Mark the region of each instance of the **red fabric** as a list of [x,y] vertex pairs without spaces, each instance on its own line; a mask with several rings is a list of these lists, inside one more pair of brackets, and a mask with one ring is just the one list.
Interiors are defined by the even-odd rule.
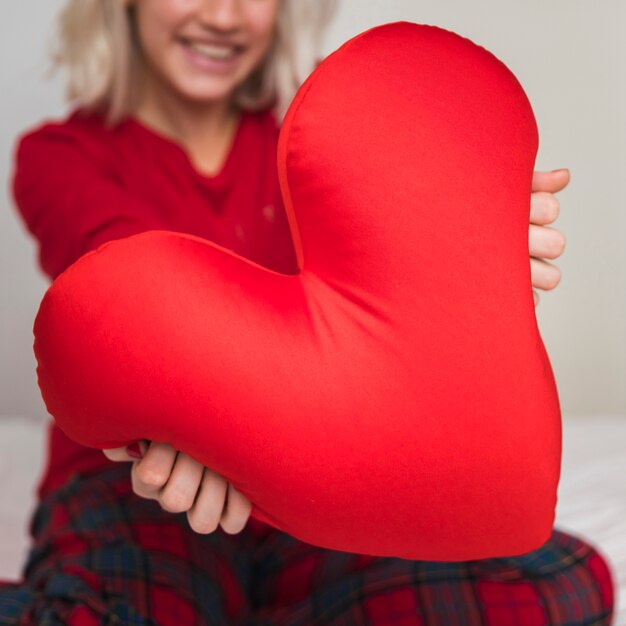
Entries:
[[[53,279],[83,254],[105,242],[155,228],[198,234],[270,267],[287,272],[295,272],[295,255],[279,189],[276,167],[277,125],[271,112],[244,113],[227,159],[217,176],[207,176],[197,170],[181,146],[133,118],[128,119],[113,130],[107,130],[100,116],[76,109],[63,121],[47,121],[23,135],[17,145],[13,190],[16,205],[28,229],[38,240],[40,266]],[[65,483],[72,472],[85,471],[113,463],[99,451],[81,445],[68,438],[52,420],[49,425],[47,466],[39,482],[38,493],[40,498]]]
[[528,226],[531,183],[538,142],[537,127],[527,96],[509,69],[485,49],[447,30],[400,22],[368,31],[325,59],[299,92],[282,127],[278,149],[278,171],[300,271],[293,275],[271,271],[199,236],[154,231],[103,245],[66,270],[48,290],[35,323],[39,384],[51,415],[80,443],[99,448],[126,444],[142,437],[169,442],[223,475],[254,503],[253,515],[306,542],[337,550],[411,559],[454,561],[525,553],[545,543],[552,530],[560,466],[561,426],[555,379],[536,323],[528,258]]
[[609,559],[598,546],[583,537],[554,529],[548,541],[537,550],[515,557],[447,563],[364,556],[314,547],[251,518],[239,534],[229,535],[220,527],[205,536],[191,530],[185,513],[173,514],[164,511],[156,501],[138,497],[131,488],[128,464],[121,463],[89,475],[79,475],[36,506],[31,522],[32,546],[23,568],[24,580],[0,582],[0,625],[5,626],[84,626],[88,624],[128,626],[322,626],[609,626],[614,611],[616,583]]

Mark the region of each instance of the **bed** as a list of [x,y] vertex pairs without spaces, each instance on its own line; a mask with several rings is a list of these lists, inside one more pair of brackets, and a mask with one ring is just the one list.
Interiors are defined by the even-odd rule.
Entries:
[[[626,415],[593,415],[589,416],[563,416],[563,455],[561,479],[558,492],[556,526],[577,535],[595,545],[613,567],[616,583],[616,608],[614,626],[626,626],[626,522]],[[0,531],[0,579],[8,580],[19,579],[21,565],[25,559],[29,543],[28,522],[35,503],[35,484],[42,469],[43,453],[45,449],[45,424],[42,420],[3,415],[0,419]]]

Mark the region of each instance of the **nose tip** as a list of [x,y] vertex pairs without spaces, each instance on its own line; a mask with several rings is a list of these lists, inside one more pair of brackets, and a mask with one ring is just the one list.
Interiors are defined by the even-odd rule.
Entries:
[[201,22],[207,26],[227,30],[231,30],[240,26],[243,18],[241,0],[205,0],[202,4],[199,16]]

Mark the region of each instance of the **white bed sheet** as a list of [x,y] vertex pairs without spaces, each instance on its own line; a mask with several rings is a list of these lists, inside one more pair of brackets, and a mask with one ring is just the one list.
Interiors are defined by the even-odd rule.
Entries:
[[[626,626],[626,416],[593,415],[589,416],[565,416],[563,420],[563,459],[555,526],[583,538],[594,545],[610,563],[616,579],[616,615],[613,626]],[[42,468],[45,445],[45,422],[21,417],[0,417],[0,580],[17,580],[29,546],[28,523],[35,504],[35,485]]]

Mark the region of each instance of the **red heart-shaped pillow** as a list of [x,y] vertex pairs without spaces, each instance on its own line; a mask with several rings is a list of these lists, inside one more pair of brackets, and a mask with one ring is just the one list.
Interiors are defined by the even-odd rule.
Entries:
[[531,182],[538,141],[536,122],[528,99],[512,72],[491,53],[458,34],[432,26],[401,22],[374,28],[350,40],[323,62],[300,89],[284,121],[279,142],[279,175],[300,270],[295,276],[277,273],[197,236],[152,231],[102,245],[70,266],[46,292],[34,325],[40,387],[49,412],[68,435],[84,445],[99,448],[122,446],[141,438],[170,442],[224,477],[255,504],[252,515],[304,541],[330,549],[412,559],[467,560],[519,554],[537,548],[549,538],[553,524],[561,454],[560,409],[552,370],[536,323],[527,247]]

